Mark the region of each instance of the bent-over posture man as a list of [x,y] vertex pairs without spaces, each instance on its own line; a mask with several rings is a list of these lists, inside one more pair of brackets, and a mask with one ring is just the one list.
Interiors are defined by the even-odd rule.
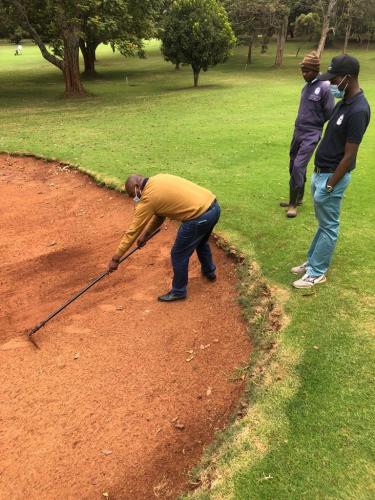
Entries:
[[172,263],[174,273],[172,285],[172,289],[164,295],[158,297],[158,301],[169,302],[184,299],[187,293],[189,259],[195,250],[200,261],[202,274],[210,281],[216,281],[215,267],[208,241],[210,235],[220,216],[220,207],[213,193],[208,190],[180,177],[167,174],[159,174],[149,178],[134,174],[129,177],[124,185],[128,194],[137,204],[133,221],[124,235],[115,254],[108,267],[109,271],[113,271],[117,269],[121,257],[141,234],[145,230],[138,240],[138,246],[143,246],[149,237],[159,228],[166,218],[181,222],[171,253]]
[[289,170],[290,174],[289,199],[288,203],[280,203],[281,206],[288,207],[287,218],[294,218],[297,214],[297,205],[301,205],[303,200],[306,177],[307,166],[314,151],[321,137],[323,127],[325,122],[329,119],[334,107],[334,98],[331,93],[329,83],[318,79],[320,67],[320,61],[315,51],[305,56],[300,66],[303,78],[307,82],[302,90],[299,108],[292,140],[290,148],[290,159]]
[[317,150],[315,158],[315,167],[311,184],[315,213],[318,223],[318,228],[307,255],[307,261],[299,266],[292,268],[293,274],[303,274],[302,278],[292,284],[297,288],[307,288],[326,281],[326,273],[329,267],[338,237],[341,200],[351,178],[351,173],[355,168],[358,149],[370,120],[370,107],[359,85],[358,78],[360,66],[358,60],[348,55],[341,55],[333,58],[327,73],[319,76],[320,80],[329,80],[331,84],[331,91],[338,97],[344,97],[337,104],[330,119],[324,136]]

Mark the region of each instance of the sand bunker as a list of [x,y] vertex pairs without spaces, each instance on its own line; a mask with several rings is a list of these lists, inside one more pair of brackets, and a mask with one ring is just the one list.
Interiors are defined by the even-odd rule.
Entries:
[[100,188],[88,177],[55,164],[30,159],[0,156],[0,257],[0,498],[23,499],[100,499],[105,492],[113,499],[132,499],[172,498],[188,487],[188,471],[199,461],[203,449],[212,439],[215,432],[224,427],[242,389],[240,382],[231,382],[235,368],[247,362],[250,349],[236,297],[234,264],[218,248],[213,249],[220,279],[215,283],[203,281],[196,258],[191,262],[188,300],[170,304],[156,302],[156,296],[169,290],[171,278],[170,250],[177,227],[172,223],[110,276],[104,279],[35,335],[42,350],[38,351],[25,339],[24,331],[32,327],[105,268],[132,216],[133,203],[123,195]]

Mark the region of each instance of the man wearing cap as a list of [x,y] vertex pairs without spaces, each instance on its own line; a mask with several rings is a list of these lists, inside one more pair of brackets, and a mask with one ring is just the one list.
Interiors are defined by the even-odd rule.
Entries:
[[167,174],[159,174],[149,178],[138,174],[132,174],[126,181],[125,188],[129,196],[133,198],[136,205],[133,221],[121,240],[116,252],[108,266],[110,272],[115,271],[123,254],[127,251],[137,238],[139,247],[144,245],[149,237],[159,228],[167,217],[173,220],[181,222],[171,253],[172,263],[174,273],[172,285],[172,289],[164,295],[159,296],[158,300],[164,302],[170,302],[186,298],[187,292],[189,259],[195,250],[200,261],[202,275],[209,281],[214,282],[216,278],[216,270],[208,241],[212,231],[220,216],[220,206],[212,192],[183,178]]
[[357,152],[370,120],[370,107],[359,85],[358,78],[360,66],[358,60],[345,54],[333,58],[327,73],[322,74],[318,78],[323,81],[329,80],[331,84],[331,90],[334,95],[343,99],[338,102],[331,116],[324,135],[315,155],[315,167],[311,184],[315,213],[318,223],[318,228],[307,254],[307,261],[291,270],[295,274],[303,274],[302,278],[292,284],[297,288],[309,288],[326,281],[326,273],[329,267],[336,244],[338,235],[341,200],[351,178],[351,172],[355,169]]
[[321,137],[323,127],[325,122],[329,119],[334,107],[334,98],[331,93],[329,84],[327,82],[318,80],[320,65],[320,61],[315,51],[305,56],[300,66],[303,78],[307,82],[302,91],[293,137],[290,148],[290,159],[289,170],[290,174],[289,197],[289,202],[283,202],[279,204],[283,207],[288,207],[287,218],[294,218],[297,214],[297,205],[302,204],[306,179],[306,174],[307,166],[314,151]]

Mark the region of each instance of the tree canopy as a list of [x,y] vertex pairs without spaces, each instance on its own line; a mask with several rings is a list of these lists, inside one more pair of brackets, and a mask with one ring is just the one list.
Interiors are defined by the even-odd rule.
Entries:
[[266,51],[268,43],[271,37],[276,34],[278,35],[278,40],[276,64],[281,64],[282,60],[283,47],[286,39],[288,22],[290,10],[290,0],[227,0],[226,4],[231,21],[236,34],[241,41],[248,43],[249,49],[247,62],[251,63],[251,51],[254,40],[259,36],[262,41],[262,52]]
[[110,44],[113,50],[117,49],[123,56],[136,55],[143,57],[143,40],[151,37],[156,31],[155,21],[159,13],[162,0],[122,0],[88,0],[86,10],[82,14],[82,32],[80,38],[80,46],[84,59],[86,73],[91,73],[95,71],[95,50],[100,43]]
[[209,67],[225,61],[235,43],[235,37],[225,9],[217,0],[176,0],[167,12],[163,31],[161,35],[162,45],[162,52],[166,60],[176,63],[183,63],[190,64],[194,74],[194,86],[198,85],[200,70],[207,71]]
[[99,43],[110,43],[113,49],[117,48],[124,55],[141,51],[143,38],[150,36],[154,28],[153,19],[161,0],[144,0],[140,2],[135,0],[69,0],[0,0],[0,8],[4,9],[8,18],[15,26],[19,26],[26,31],[38,46],[44,58],[63,72],[65,84],[65,95],[81,95],[85,93],[81,82],[79,66],[79,48],[81,47],[85,62],[86,69],[94,71],[95,49]]

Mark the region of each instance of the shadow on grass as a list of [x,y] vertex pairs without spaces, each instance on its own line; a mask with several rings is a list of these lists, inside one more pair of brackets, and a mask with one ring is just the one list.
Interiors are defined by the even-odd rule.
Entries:
[[40,92],[37,93],[31,89],[26,88],[12,87],[7,88],[2,87],[0,91],[1,95],[0,100],[0,105],[4,108],[10,108],[14,110],[18,108],[25,108],[25,105],[50,108],[51,104],[88,102],[93,101],[101,97],[86,89],[86,94],[75,97],[66,97],[64,93],[64,88],[63,83],[60,84],[56,82],[56,84],[51,83],[39,88]]
[[201,84],[197,87],[192,86],[194,85],[180,87],[179,88],[166,86],[162,89],[167,93],[176,93],[190,91],[194,91],[194,92],[214,90],[225,89],[234,87],[234,85],[222,84]]

